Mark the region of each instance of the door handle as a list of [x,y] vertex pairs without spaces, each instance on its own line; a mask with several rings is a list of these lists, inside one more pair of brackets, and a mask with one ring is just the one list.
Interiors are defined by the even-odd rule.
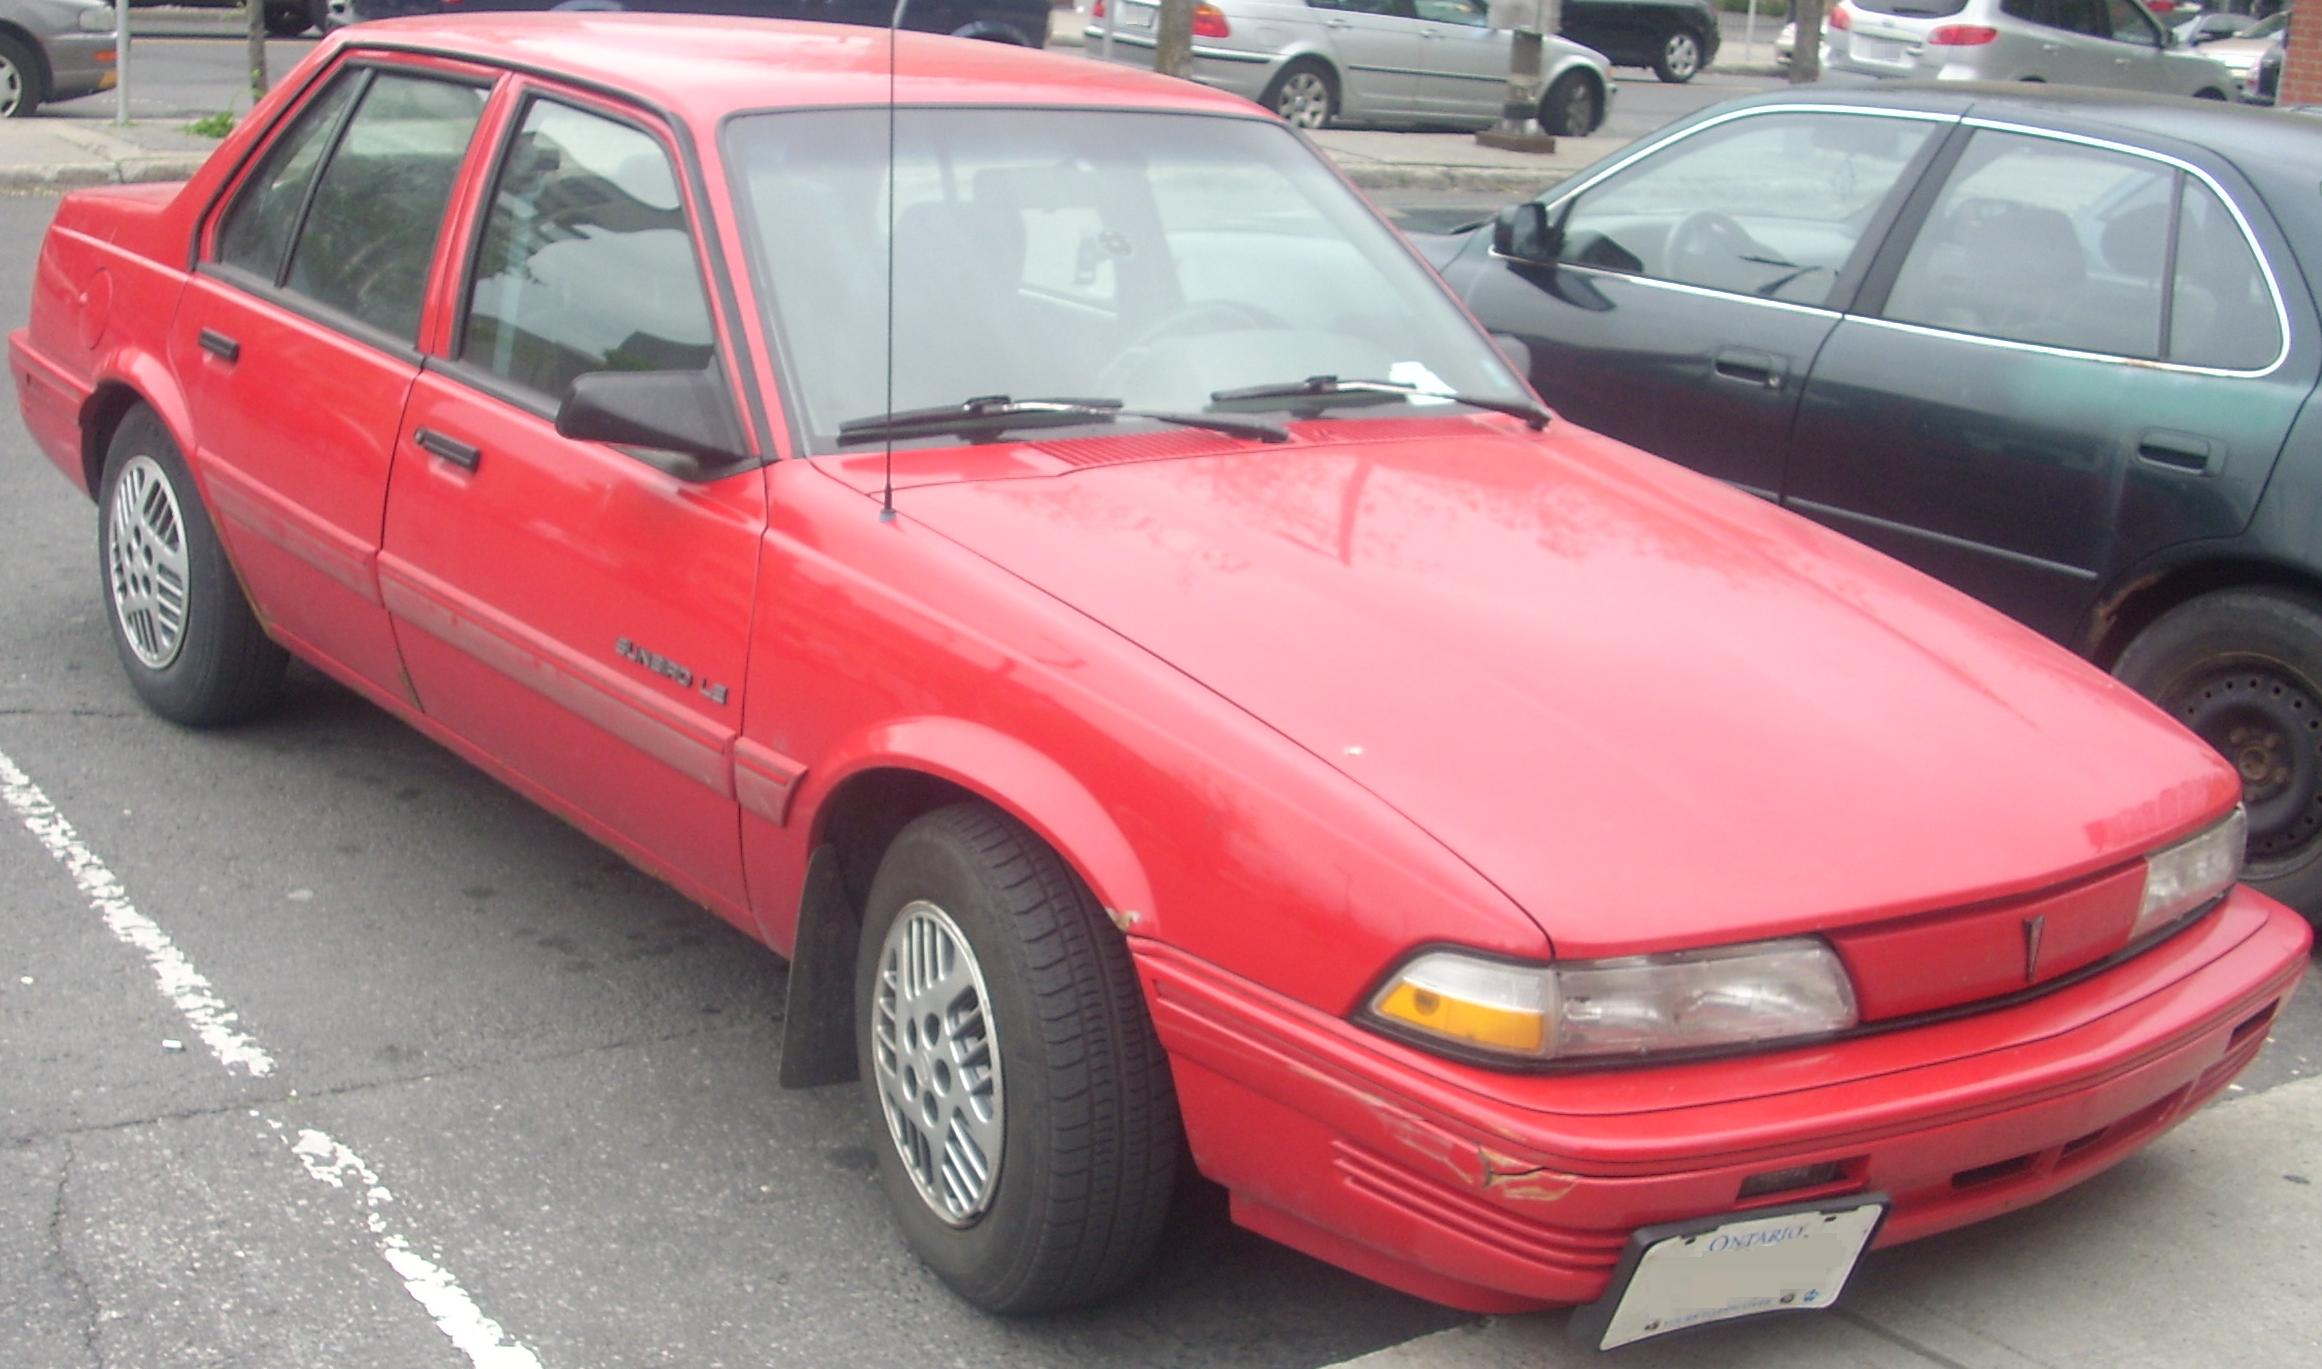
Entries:
[[229,363],[237,362],[240,351],[240,343],[227,335],[211,328],[202,328],[199,333],[199,345],[205,351]]
[[1781,389],[1786,369],[1785,360],[1770,353],[1740,348],[1721,348],[1712,357],[1713,373],[1720,378],[1758,386],[1768,390]]
[[2204,475],[2214,474],[2220,462],[2219,444],[2200,436],[2166,430],[2147,430],[2138,437],[2136,452],[2139,459],[2149,464],[2172,470]]
[[419,428],[414,435],[418,446],[438,458],[472,471],[478,468],[481,455],[479,448],[428,428]]

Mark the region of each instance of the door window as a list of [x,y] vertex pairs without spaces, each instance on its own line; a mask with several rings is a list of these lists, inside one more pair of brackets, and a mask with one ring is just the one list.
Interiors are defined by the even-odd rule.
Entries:
[[283,281],[286,288],[355,319],[405,343],[415,343],[428,271],[453,186],[488,92],[468,84],[381,71],[372,78],[318,180]]
[[2252,371],[2269,366],[2280,353],[2282,342],[2279,319],[2264,271],[2248,240],[2222,201],[2203,184],[2188,178],[2179,215],[2167,359],[2192,365]]
[[2145,11],[2131,0],[2103,0],[2110,36],[2119,41],[2154,48],[2161,47],[2160,30],[2148,17]]
[[278,284],[285,255],[317,170],[363,82],[362,73],[350,73],[338,79],[300,113],[290,130],[270,148],[260,168],[245,184],[225,216],[218,238],[217,261],[244,270],[271,284]]
[[714,350],[711,318],[672,162],[659,141],[633,125],[545,99],[532,104],[505,156],[478,254],[459,358],[556,403],[583,373],[611,370],[694,370],[708,366]]
[[1565,220],[1560,258],[1568,262],[1784,301],[1820,304],[1905,168],[1929,139],[1933,125],[1920,121],[1851,114],[1746,117],[1691,135],[1582,193]]
[[1487,9],[1482,0],[1414,0],[1417,18],[1424,20],[1478,28],[1489,28]]
[[2047,138],[1979,129],[1923,223],[1892,285],[1883,315],[1892,320],[2072,350],[2151,358],[2159,355],[2169,205],[2175,170],[2154,160]]

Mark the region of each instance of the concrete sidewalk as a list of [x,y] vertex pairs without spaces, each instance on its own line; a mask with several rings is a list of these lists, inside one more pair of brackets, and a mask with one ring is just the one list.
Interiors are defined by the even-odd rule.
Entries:
[[1866,1257],[1839,1308],[1696,1333],[1603,1356],[1569,1343],[1563,1313],[1489,1319],[1348,1362],[1342,1369],[1678,1369],[1714,1362],[1718,1369],[2028,1369],[2038,1366],[2175,1369],[2322,1365],[2322,1079],[2308,1079],[2213,1106],[2106,1174],[2025,1212]]

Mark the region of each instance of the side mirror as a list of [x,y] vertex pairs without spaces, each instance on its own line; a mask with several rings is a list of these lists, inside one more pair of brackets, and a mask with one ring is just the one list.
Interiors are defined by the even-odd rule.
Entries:
[[1493,226],[1492,249],[1497,255],[1521,262],[1551,266],[1557,261],[1561,223],[1551,223],[1545,206],[1535,201],[1524,201],[1504,208],[1496,215]]
[[555,428],[561,436],[675,454],[689,460],[682,465],[654,463],[684,478],[699,478],[747,459],[746,443],[736,423],[734,401],[721,372],[713,368],[700,371],[598,371],[576,377],[558,410]]

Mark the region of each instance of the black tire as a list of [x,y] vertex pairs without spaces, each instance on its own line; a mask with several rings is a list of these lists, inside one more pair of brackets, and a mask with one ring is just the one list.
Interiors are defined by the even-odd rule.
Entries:
[[1658,79],[1666,83],[1687,83],[1704,67],[1702,38],[1691,28],[1682,25],[1671,29],[1663,35],[1655,51],[1652,67]]
[[[181,454],[165,428],[149,410],[138,407],[124,418],[110,441],[100,486],[98,560],[107,621],[129,682],[152,712],[183,725],[199,727],[242,721],[267,709],[278,699],[288,656],[262,630],[224,553]],[[178,621],[174,635],[160,630],[160,609],[140,612],[140,600],[173,597]],[[117,576],[114,551],[125,530],[128,537]]]
[[333,0],[308,0],[308,10],[311,27],[318,33],[326,36],[347,25],[352,20],[344,17],[351,14],[351,10],[344,0],[340,0],[337,11],[333,7]]
[[2227,101],[2229,97],[2226,92],[2215,88],[2204,88],[2194,93],[2193,98],[2202,100]]
[[281,38],[298,37],[314,25],[312,15],[303,3],[276,3],[265,6],[263,20],[266,32],[271,36]]
[[2193,599],[2163,614],[2134,638],[2116,661],[2113,673],[2218,748],[2242,774],[2250,827],[2249,856],[2243,879],[2322,925],[2322,603],[2303,593],[2269,586],[2220,591]]
[[[1134,1281],[1149,1263],[1169,1211],[1181,1140],[1167,1064],[1150,1027],[1126,948],[1073,872],[1027,828],[986,805],[966,802],[926,814],[905,827],[887,850],[873,883],[856,965],[855,1032],[864,1095],[875,1131],[878,1175],[908,1247],[961,1297],[1001,1314],[1044,1311],[1102,1299]],[[952,1137],[975,1122],[958,1110],[975,1090],[971,1072],[996,1047],[997,1156],[978,1208],[962,1200],[947,1214],[920,1187],[907,1156],[921,1120]],[[973,1005],[964,989],[947,990],[942,1015],[909,1008],[910,944],[914,929],[948,935],[927,918],[930,907],[945,917],[968,953],[951,962],[980,977]],[[919,1115],[889,1119],[882,1068]],[[943,1045],[914,1054],[933,1037],[903,1034],[922,1020],[941,1023]],[[889,932],[901,938],[889,966]],[[934,1061],[960,1061],[957,1075]]]
[[13,37],[0,32],[0,119],[29,116],[46,97],[45,69],[38,54]]
[[1293,126],[1310,130],[1324,127],[1336,113],[1339,106],[1339,89],[1336,77],[1327,64],[1312,58],[1297,58],[1286,64],[1262,91],[1259,103]]
[[1543,130],[1552,136],[1583,137],[1593,132],[1602,122],[1604,104],[1602,92],[1594,75],[1585,69],[1574,69],[1556,77],[1543,96],[1538,113],[1538,120]]

